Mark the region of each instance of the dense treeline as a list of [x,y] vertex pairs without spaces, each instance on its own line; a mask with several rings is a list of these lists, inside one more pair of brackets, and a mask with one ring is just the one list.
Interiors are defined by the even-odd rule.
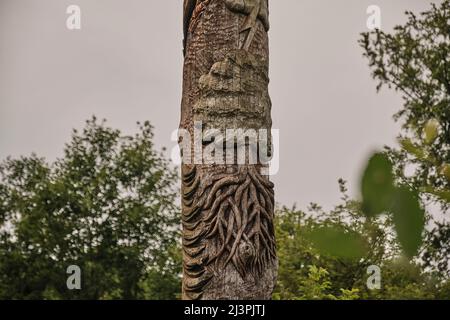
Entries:
[[[419,16],[407,11],[408,21],[389,34],[379,30],[363,34],[360,43],[380,90],[384,86],[400,91],[404,98],[404,105],[395,117],[403,125],[398,148],[390,147],[373,157],[362,177],[362,200],[355,200],[348,197],[345,180],[339,181],[343,201],[328,213],[314,203],[306,211],[284,208],[277,209],[276,222],[277,244],[280,263],[278,285],[274,293],[274,299],[450,299],[450,226],[443,217],[448,218],[450,203],[450,0],[445,0]],[[127,137],[94,118],[88,121],[83,132],[74,131],[71,140],[65,147],[63,157],[50,164],[35,155],[18,159],[6,159],[0,165],[0,299],[176,299],[180,298],[181,258],[179,209],[176,205],[178,176],[164,155],[154,150],[152,127],[148,122],[140,125],[137,135]],[[81,290],[69,290],[67,286],[67,268],[73,264],[81,269]],[[441,210],[440,220],[427,210],[432,207]]]

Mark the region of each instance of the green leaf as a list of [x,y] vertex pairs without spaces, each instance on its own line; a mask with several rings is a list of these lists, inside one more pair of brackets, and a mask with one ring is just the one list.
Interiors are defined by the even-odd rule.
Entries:
[[433,144],[437,137],[438,138],[440,125],[437,119],[432,119],[428,121],[427,122],[424,127],[424,137],[425,143],[429,144]]
[[363,211],[368,216],[373,216],[385,212],[389,207],[392,195],[394,177],[393,176],[393,168],[391,163],[386,155],[379,153],[377,153],[370,159],[367,167],[363,175],[361,186],[363,201]]
[[337,257],[353,259],[359,259],[365,255],[366,251],[366,247],[364,239],[358,233],[354,232],[345,231],[341,228],[335,227],[319,227],[305,235],[312,243],[317,250],[324,254]]
[[405,187],[400,187],[395,190],[392,206],[393,219],[398,238],[405,254],[410,258],[416,255],[422,243],[422,234],[425,224],[425,213],[420,204],[418,194]]
[[403,149],[417,158],[424,161],[428,161],[429,160],[424,150],[419,146],[415,144],[409,139],[400,139],[399,142]]
[[440,190],[435,188],[431,186],[427,186],[422,188],[421,187],[421,192],[428,193],[440,198],[445,201],[449,202],[450,204],[450,191],[446,190]]
[[440,174],[446,177],[447,180],[450,181],[450,164],[445,164],[441,166],[440,170]]

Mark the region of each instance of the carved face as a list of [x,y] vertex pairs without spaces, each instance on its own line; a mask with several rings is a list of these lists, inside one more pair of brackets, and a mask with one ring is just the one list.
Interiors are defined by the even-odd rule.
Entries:
[[255,249],[253,245],[249,242],[245,241],[239,245],[239,253],[241,257],[242,261],[243,261],[246,263],[248,263],[252,261],[255,256]]

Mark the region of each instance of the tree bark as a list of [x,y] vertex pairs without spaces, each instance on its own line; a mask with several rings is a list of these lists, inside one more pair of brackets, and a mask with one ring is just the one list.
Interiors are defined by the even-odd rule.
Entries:
[[[239,150],[249,148],[250,139],[245,140],[246,131],[258,132],[259,142],[265,129],[269,134],[266,147],[271,150],[271,104],[268,92],[268,67],[269,61],[268,38],[268,0],[185,0],[185,55],[180,129],[194,138],[190,141],[184,137],[180,144],[183,156],[182,173],[183,270],[183,299],[227,300],[270,299],[276,282],[277,264],[274,230],[274,188],[267,175],[267,164],[259,158],[254,162],[249,150],[245,156],[245,163],[238,162]],[[232,148],[234,155],[222,155],[217,152],[216,146],[227,146],[226,153]],[[201,132],[207,139],[200,144],[196,144],[196,132]],[[238,129],[237,136],[231,138],[225,133],[231,129]],[[211,154],[215,162],[205,162],[201,155]],[[217,131],[221,132],[225,138],[219,140]],[[260,143],[257,147],[260,152],[263,147]],[[245,143],[238,143],[243,136]]]

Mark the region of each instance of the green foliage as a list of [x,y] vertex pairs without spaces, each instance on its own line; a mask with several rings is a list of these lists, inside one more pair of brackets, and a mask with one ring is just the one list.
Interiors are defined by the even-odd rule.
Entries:
[[385,155],[381,154],[375,154],[369,161],[366,169],[363,174],[361,186],[361,190],[363,198],[363,204],[364,212],[369,216],[374,216],[385,212],[389,207],[392,200],[392,195],[394,187],[394,178],[392,170],[392,165]]
[[438,137],[439,136],[440,126],[439,121],[435,119],[431,119],[425,124],[424,131],[424,140],[426,144],[430,145],[434,143]]
[[[402,150],[391,150],[398,175],[410,185],[427,193],[432,190],[449,190],[450,180],[440,173],[436,168],[450,163],[450,24],[450,0],[445,0],[439,5],[432,4],[431,9],[417,16],[411,12],[406,12],[408,20],[404,25],[397,26],[392,34],[378,30],[363,34],[360,43],[372,69],[374,78],[378,81],[378,89],[385,85],[403,93],[404,105],[395,118],[401,120],[405,131],[401,138]],[[415,169],[415,173],[407,177],[404,173],[405,168],[412,165]],[[434,197],[435,193],[428,196]],[[446,201],[442,204],[446,206]]]
[[435,271],[444,279],[450,279],[449,260],[450,262],[450,224],[443,222],[436,222],[433,228],[427,232],[425,242],[426,246],[422,249],[421,260],[425,268]]
[[359,297],[358,293],[359,291],[358,289],[354,289],[350,290],[342,289],[340,295],[338,296],[328,293],[332,287],[332,284],[329,279],[329,272],[323,268],[319,268],[313,265],[312,265],[308,267],[308,275],[305,279],[301,279],[300,286],[301,296],[295,298],[295,300],[357,300]]
[[304,235],[309,238],[319,251],[327,254],[331,256],[355,259],[363,257],[367,245],[362,237],[358,233],[347,230],[338,226],[329,227],[326,226],[322,227],[318,227]]
[[162,259],[168,259],[165,261],[161,261],[158,268],[150,268],[147,274],[141,279],[140,284],[142,291],[140,298],[147,300],[172,300],[181,298],[181,283],[180,278],[182,261],[181,248],[178,243],[170,248],[168,252],[161,252],[159,256]]
[[[35,155],[18,159],[7,159],[0,166],[0,298],[7,299],[125,299],[150,297],[155,298],[175,298],[172,288],[179,287],[180,260],[171,253],[178,244],[179,223],[177,217],[175,204],[177,175],[163,155],[154,151],[152,128],[148,122],[141,125],[136,136],[122,136],[118,130],[112,130],[94,118],[89,120],[81,133],[74,131],[70,143],[66,145],[63,157],[50,164]],[[69,265],[78,265],[82,271],[82,290],[69,291],[66,286],[66,270]]]
[[[449,34],[450,0],[445,0],[439,5],[432,4],[431,9],[418,16],[411,12],[406,12],[408,20],[404,25],[396,26],[392,35],[379,30],[363,34],[360,43],[364,50],[373,71],[373,76],[378,81],[378,89],[385,85],[404,93],[405,103],[404,108],[397,114],[397,118],[402,118],[406,129],[416,131],[431,119],[435,119],[443,125],[443,129],[438,138],[439,142],[448,144],[450,140],[448,122],[449,118],[450,70],[450,38]],[[443,156],[448,156],[448,149],[436,152]],[[419,137],[419,132],[414,133]]]
[[[393,164],[397,183],[407,186],[409,190],[415,190],[423,205],[438,205],[442,210],[442,215],[448,214],[450,207],[450,168],[450,141],[450,0],[445,0],[438,4],[432,4],[430,9],[418,15],[406,11],[407,21],[404,25],[396,26],[391,34],[379,30],[362,34],[360,44],[372,70],[373,77],[378,81],[378,89],[386,86],[402,93],[404,100],[403,106],[395,116],[395,120],[402,121],[403,131],[399,138],[401,149],[387,148],[387,152]],[[426,267],[443,275],[450,275],[448,261],[450,261],[448,224],[437,221],[431,216],[426,216],[433,228],[426,231],[426,240],[421,252]]]
[[422,233],[424,232],[425,220],[425,212],[419,202],[418,197],[414,192],[404,187],[396,188],[393,198],[392,213],[393,211],[393,219],[398,239],[402,246],[404,253],[409,257],[415,256],[422,244]]
[[[431,9],[418,17],[411,12],[407,12],[408,20],[405,25],[396,27],[391,35],[380,30],[363,34],[360,42],[378,83],[378,89],[387,86],[403,93],[404,105],[395,118],[403,122],[403,133],[399,138],[401,150],[387,148],[387,154],[376,154],[370,159],[361,181],[362,203],[352,201],[345,195],[343,204],[328,212],[324,212],[315,204],[308,213],[285,209],[278,213],[276,226],[280,261],[279,282],[274,298],[285,299],[335,299],[344,297],[366,299],[450,299],[449,291],[450,229],[448,224],[435,221],[433,230],[424,230],[425,222],[431,218],[425,215],[424,205],[437,202],[445,212],[450,205],[450,0],[445,0],[439,5],[432,5]],[[355,234],[367,244],[365,253],[359,257],[349,255],[341,248],[344,244],[351,247],[352,242],[342,240],[350,234]],[[365,282],[368,265],[377,265],[381,270],[381,289],[369,290]],[[341,189],[345,191],[345,186],[341,181]]]
[[[382,265],[383,261],[391,259],[399,252],[392,226],[392,222],[385,217],[380,217],[369,219],[362,214],[361,203],[350,200],[346,192],[345,182],[340,180],[340,187],[343,192],[343,204],[336,206],[331,212],[326,212],[318,205],[312,204],[308,212],[284,208],[276,212],[276,230],[278,253],[280,262],[278,284],[273,297],[279,299],[311,299],[311,291],[316,298],[333,299],[347,299],[359,297],[367,291],[365,284],[365,277],[368,265]],[[341,248],[334,250],[324,249],[320,244],[336,248],[328,241],[313,239],[310,235],[319,231],[332,230],[332,236],[352,235],[350,239],[357,239],[358,254],[342,254],[342,250],[350,250],[345,248]],[[346,242],[352,246],[355,240]],[[313,291],[310,286],[318,286]],[[323,234],[325,238],[329,239],[329,235]]]
[[[351,201],[344,197],[344,203],[329,212],[324,212],[318,205],[313,205],[308,213],[291,209],[283,208],[277,212],[276,226],[278,245],[278,253],[280,262],[278,284],[274,294],[274,299],[291,300],[307,300],[316,299],[339,300],[373,299],[450,299],[449,291],[450,281],[442,279],[438,274],[424,272],[421,265],[413,261],[401,257],[401,250],[396,240],[394,229],[394,222],[387,216],[379,216],[375,218],[365,218],[361,209],[361,204]],[[338,256],[321,250],[308,236],[311,230],[324,228],[334,224],[339,229],[344,229],[357,233],[370,245],[362,258],[353,258]],[[368,274],[367,270],[370,265],[378,265],[381,270],[381,289],[370,290],[367,285]]]
[[308,276],[300,282],[300,286],[302,294],[299,298],[299,300],[322,300],[326,299],[331,300],[335,300],[336,298],[334,295],[325,293],[331,288],[331,283],[329,280],[329,273],[325,269],[321,268],[312,265],[308,267]]
[[377,153],[371,158],[363,175],[362,181],[363,211],[368,217],[383,213],[391,213],[393,216],[393,220],[398,239],[402,247],[404,252],[408,257],[412,257],[416,255],[422,243],[422,234],[424,230],[425,222],[425,212],[420,203],[418,194],[404,186],[394,186],[393,166],[386,155],[381,153]]
[[[377,153],[371,157],[361,179],[362,199],[361,211],[355,211],[356,214],[366,215],[367,222],[381,214],[390,214],[396,234],[397,239],[402,247],[405,254],[411,258],[417,254],[422,243],[422,235],[425,224],[425,212],[420,203],[417,193],[404,186],[396,186],[394,182],[393,167],[389,159],[385,154]],[[354,230],[346,230],[340,224],[331,226],[322,226],[309,231],[306,235],[320,252],[339,257],[356,259],[362,258],[370,242]],[[341,182],[341,189],[346,187]]]

